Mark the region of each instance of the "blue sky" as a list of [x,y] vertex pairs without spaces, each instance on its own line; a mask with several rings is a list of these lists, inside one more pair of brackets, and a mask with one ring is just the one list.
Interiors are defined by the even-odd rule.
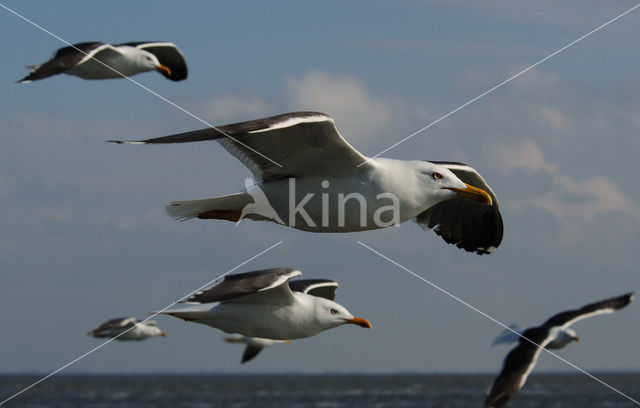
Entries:
[[[164,205],[171,200],[222,195],[240,190],[249,171],[214,142],[175,146],[123,146],[107,144],[104,140],[145,138],[202,128],[202,124],[127,80],[88,81],[64,75],[25,85],[13,83],[26,74],[24,65],[42,62],[63,43],[6,11],[0,9],[0,33],[5,40],[0,76],[1,147],[0,152],[0,321],[6,329],[0,339],[3,372],[50,372],[100,343],[84,333],[107,318],[124,315],[144,316],[178,299],[278,241],[283,243],[238,271],[280,266],[300,268],[305,278],[332,278],[341,282],[337,300],[374,324],[370,331],[344,326],[286,346],[273,347],[246,366],[239,366],[241,348],[221,342],[222,332],[164,316],[156,319],[169,336],[136,344],[112,343],[74,365],[67,371],[114,372],[255,372],[295,370],[305,372],[498,372],[507,349],[489,347],[502,328],[355,243],[358,239],[505,324],[536,325],[557,312],[640,288],[637,251],[640,246],[640,187],[636,181],[640,98],[637,10],[384,155],[396,158],[464,161],[481,171],[498,196],[505,224],[504,242],[494,254],[480,257],[460,251],[410,222],[397,228],[353,234],[309,234],[268,223],[174,222],[164,212]],[[7,1],[2,3],[70,42],[163,40],[175,42],[187,57],[189,79],[175,84],[152,72],[133,79],[215,125],[297,110],[316,110],[332,115],[343,136],[367,156],[376,153],[633,6],[632,2],[416,2],[193,2],[179,5],[165,1],[101,4],[75,1],[60,3]],[[640,338],[636,303],[616,314],[582,321],[575,326],[583,341],[560,352],[562,357],[587,370],[638,370],[637,348]],[[572,370],[566,364],[547,355],[539,359],[538,370]]]

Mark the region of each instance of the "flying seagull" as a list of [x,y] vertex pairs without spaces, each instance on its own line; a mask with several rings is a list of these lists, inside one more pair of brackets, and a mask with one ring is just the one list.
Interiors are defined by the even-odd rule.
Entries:
[[125,341],[135,340],[137,341],[146,339],[150,337],[159,336],[165,337],[166,333],[160,330],[156,325],[155,321],[147,320],[149,321],[137,322],[136,317],[123,317],[110,320],[100,325],[86,334],[98,338],[116,338],[116,340]]
[[[224,276],[222,281],[188,298],[184,303],[197,303],[197,306],[159,312],[193,322],[205,324],[231,334],[235,333],[249,337],[257,337],[278,340],[285,340],[309,337],[329,329],[348,323],[367,328],[372,327],[368,321],[352,315],[348,310],[339,304],[324,297],[313,295],[313,286],[318,287],[314,280],[301,283],[290,282],[296,287],[293,291],[289,284],[289,279],[301,275],[300,271],[287,268],[276,268]],[[209,305],[215,302],[214,306]]]
[[555,315],[550,318],[540,326],[526,329],[519,339],[519,343],[505,358],[502,370],[494,382],[484,404],[484,408],[500,408],[505,406],[508,402],[524,384],[529,374],[532,370],[540,353],[543,348],[552,349],[559,349],[564,347],[572,341],[579,341],[578,334],[568,326],[585,318],[606,313],[611,313],[628,305],[633,300],[633,292],[586,305],[579,309],[562,312]]
[[26,66],[33,70],[18,82],[27,83],[63,73],[78,76],[85,79],[105,79],[127,77],[140,73],[155,70],[159,72],[167,78],[173,81],[179,81],[187,78],[187,66],[183,55],[175,44],[168,42],[135,42],[113,45],[102,42],[84,42],[58,49],[54,54],[51,59],[39,65]]
[[[250,193],[246,190],[235,194],[207,199],[171,202],[167,207],[168,214],[177,219],[219,219],[237,222],[243,217],[255,220],[267,220],[310,232],[349,232],[385,228],[413,219],[423,228],[432,229],[448,243],[478,254],[488,254],[497,248],[503,237],[503,224],[495,194],[477,171],[466,164],[454,162],[368,158],[353,148],[339,133],[331,116],[316,112],[295,112],[255,120],[139,141],[110,141],[117,143],[140,144],[161,144],[216,140],[251,171],[256,182],[254,189],[259,188],[264,194]],[[252,212],[243,211],[257,196],[266,198],[253,206]]]
[[243,353],[241,363],[243,364],[249,361],[254,358],[257,354],[261,352],[263,348],[276,344],[283,343],[290,344],[290,340],[277,340],[253,337],[239,336],[228,336],[223,338],[225,342],[232,343],[236,343],[247,344]]
[[[292,291],[306,293],[311,295],[325,298],[331,300],[335,300],[335,295],[338,285],[335,281],[324,279],[307,279],[305,280],[289,281],[289,286]],[[281,343],[291,344],[289,340],[277,340],[253,337],[237,336],[231,336],[222,338],[229,343],[242,343],[247,345],[242,357],[242,364],[252,359],[265,347]]]
[[[297,292],[307,293],[311,295],[326,298],[324,299],[334,300],[336,296],[336,291],[338,288],[338,282],[326,279],[300,279],[293,281],[289,281],[289,287],[292,291]],[[227,343],[239,343],[246,344],[242,358],[242,364],[252,359],[266,347],[281,343],[291,344],[290,340],[279,340],[265,339],[258,337],[232,336],[228,336],[223,338]]]

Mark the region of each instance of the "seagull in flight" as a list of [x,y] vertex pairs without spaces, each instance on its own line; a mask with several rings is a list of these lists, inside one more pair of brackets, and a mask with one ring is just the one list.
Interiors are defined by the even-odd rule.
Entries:
[[180,81],[186,79],[188,72],[184,56],[175,44],[168,42],[135,42],[113,45],[102,42],[83,42],[58,49],[48,61],[38,65],[28,65],[32,72],[17,82],[22,83],[27,83],[63,73],[80,77],[86,79],[105,79],[127,77],[140,73],[155,70],[171,81]]
[[256,183],[252,188],[259,189],[266,199],[260,205],[269,211],[264,213],[243,211],[257,194],[247,191],[212,198],[170,202],[167,207],[168,214],[177,220],[200,219],[213,219],[237,222],[242,218],[275,222],[297,229],[312,232],[344,233],[386,228],[412,219],[425,229],[432,229],[448,243],[477,254],[489,254],[500,245],[503,235],[503,224],[496,196],[481,175],[469,165],[457,162],[368,158],[352,147],[339,133],[332,118],[326,114],[315,112],[294,112],[255,120],[139,141],[110,140],[115,143],[136,144],[168,144],[215,140],[240,161],[252,172]]
[[495,380],[485,401],[484,408],[504,408],[517,392],[525,383],[528,376],[534,367],[538,357],[543,348],[552,349],[560,349],[575,341],[581,341],[575,331],[569,326],[578,321],[589,317],[613,312],[627,306],[633,300],[633,293],[628,293],[623,295],[589,304],[578,309],[561,312],[551,317],[541,325],[536,327],[531,327],[523,331],[518,340],[519,344],[509,352],[504,361],[502,370]]

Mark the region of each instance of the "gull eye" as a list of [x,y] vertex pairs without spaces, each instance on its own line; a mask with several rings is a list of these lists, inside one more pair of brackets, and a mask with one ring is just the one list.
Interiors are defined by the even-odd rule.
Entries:
[[330,312],[333,316],[334,315],[338,313],[339,312],[335,309],[331,309]]
[[438,172],[434,172],[432,175],[432,177],[434,180],[438,180],[443,178],[443,175],[442,174]]

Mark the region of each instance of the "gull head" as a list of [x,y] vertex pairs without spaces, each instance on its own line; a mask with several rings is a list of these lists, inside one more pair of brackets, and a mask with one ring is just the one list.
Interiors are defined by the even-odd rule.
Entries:
[[428,207],[445,200],[457,197],[468,199],[484,204],[492,205],[492,201],[491,196],[483,190],[465,183],[459,178],[449,169],[441,165],[425,161],[415,161],[418,174],[418,182],[422,190],[428,198]]
[[545,348],[552,349],[558,349],[563,348],[570,343],[574,341],[581,341],[574,330],[570,328],[563,329],[557,328],[553,328],[551,334],[554,338]]
[[148,322],[140,323],[139,326],[144,336],[145,334],[150,337],[156,336],[165,337],[166,337],[166,333],[156,326],[154,321],[146,321]]
[[155,55],[147,51],[143,50],[136,50],[138,51],[135,56],[135,63],[139,69],[146,71],[156,70],[168,78],[171,74],[171,70],[167,67],[161,64],[158,59]]
[[319,326],[320,326],[325,330],[346,324],[353,324],[361,327],[368,328],[372,327],[369,321],[366,320],[353,315],[343,306],[333,301],[323,298],[315,297],[314,318]]

